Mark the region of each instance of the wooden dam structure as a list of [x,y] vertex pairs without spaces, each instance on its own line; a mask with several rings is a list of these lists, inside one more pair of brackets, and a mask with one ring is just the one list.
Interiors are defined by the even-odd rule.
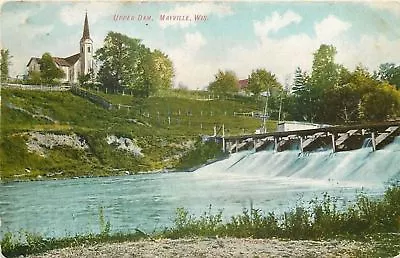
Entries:
[[337,126],[329,126],[320,128],[288,131],[270,132],[259,134],[254,134],[231,136],[225,136],[223,131],[221,137],[214,136],[222,141],[222,147],[224,152],[234,153],[244,150],[254,150],[255,152],[265,150],[271,150],[278,152],[288,150],[299,150],[300,153],[305,153],[313,151],[324,150],[330,149],[334,152],[347,151],[357,149],[364,147],[368,147],[375,151],[381,149],[385,146],[393,141],[395,137],[400,135],[400,121],[387,122],[372,124]]

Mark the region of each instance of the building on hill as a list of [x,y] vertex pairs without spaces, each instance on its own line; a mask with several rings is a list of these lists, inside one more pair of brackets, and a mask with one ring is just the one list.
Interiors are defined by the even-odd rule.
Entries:
[[[57,67],[63,70],[66,76],[60,80],[64,83],[78,83],[78,79],[80,75],[84,75],[88,74],[92,72],[94,68],[93,55],[93,42],[90,37],[89,28],[88,18],[86,12],[82,36],[80,40],[80,52],[70,56],[64,58],[62,57],[53,57],[53,60]],[[33,71],[40,71],[40,63],[39,65],[40,58],[36,57],[31,57],[27,65],[27,72],[29,73]]]

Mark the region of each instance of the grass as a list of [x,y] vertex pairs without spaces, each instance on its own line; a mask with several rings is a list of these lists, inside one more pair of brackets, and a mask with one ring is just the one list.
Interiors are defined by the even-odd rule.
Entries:
[[[203,92],[193,92],[182,90],[165,91],[147,99],[139,99],[129,95],[98,93],[114,104],[124,104],[132,106],[129,110],[126,108],[107,110],[83,98],[76,96],[69,92],[52,92],[26,91],[14,89],[2,89],[0,154],[1,164],[0,170],[2,180],[27,179],[35,179],[38,175],[45,179],[47,174],[55,174],[59,177],[115,175],[116,171],[128,170],[132,172],[189,166],[180,158],[191,149],[181,147],[187,142],[196,141],[200,135],[212,135],[214,126],[225,125],[226,135],[248,133],[254,132],[261,125],[261,121],[250,117],[234,116],[234,112],[246,112],[260,110],[262,103],[246,97],[239,97],[207,101],[197,100],[206,97]],[[89,150],[81,151],[62,146],[48,150],[46,159],[34,153],[29,153],[26,146],[28,132],[37,132],[67,135],[76,134],[82,137],[90,146]],[[145,157],[138,158],[105,143],[106,135],[113,135],[135,139]],[[190,158],[192,163],[197,165],[215,156],[212,152],[208,158],[204,153],[195,163],[195,154]],[[276,127],[276,122],[270,121],[267,126],[273,131]],[[28,168],[32,173],[24,173]]]
[[387,189],[383,197],[379,199],[371,199],[365,196],[361,195],[354,204],[342,210],[336,209],[336,201],[325,194],[322,200],[313,200],[309,208],[299,206],[279,216],[273,213],[264,214],[261,210],[252,208],[244,210],[242,214],[233,216],[227,221],[223,220],[222,211],[213,212],[211,207],[199,217],[192,215],[185,208],[177,208],[173,226],[156,233],[149,235],[139,230],[133,233],[110,233],[111,224],[105,220],[102,209],[99,209],[100,233],[56,239],[52,238],[48,239],[36,234],[25,233],[25,241],[15,239],[11,233],[6,233],[1,242],[4,254],[8,257],[43,252],[52,249],[108,242],[114,242],[133,241],[145,238],[166,238],[205,237],[272,238],[302,240],[309,239],[314,240],[335,239],[339,240],[346,239],[362,241],[372,248],[361,256],[370,257],[392,257],[399,254],[400,246],[400,186],[392,186]]

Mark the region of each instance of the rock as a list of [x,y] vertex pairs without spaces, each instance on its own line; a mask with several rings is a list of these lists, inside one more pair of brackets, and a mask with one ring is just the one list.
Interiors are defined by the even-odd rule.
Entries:
[[122,137],[119,137],[119,138],[114,135],[109,135],[111,136],[107,136],[106,140],[108,145],[115,145],[117,149],[123,150],[129,152],[135,156],[139,157],[143,157],[144,156],[141,152],[142,149],[136,144],[136,140]]

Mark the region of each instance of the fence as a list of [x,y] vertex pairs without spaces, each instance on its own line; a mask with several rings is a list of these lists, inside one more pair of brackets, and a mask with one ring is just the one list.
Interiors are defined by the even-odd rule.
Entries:
[[106,109],[112,109],[113,107],[112,103],[109,102],[105,99],[99,96],[85,90],[81,89],[77,87],[72,87],[71,90],[72,93],[76,95],[87,99],[94,103],[99,105]]
[[2,83],[1,86],[3,88],[9,88],[25,90],[30,90],[49,91],[67,91],[71,89],[71,86],[58,86],[40,85],[34,85],[16,84],[6,83]]

